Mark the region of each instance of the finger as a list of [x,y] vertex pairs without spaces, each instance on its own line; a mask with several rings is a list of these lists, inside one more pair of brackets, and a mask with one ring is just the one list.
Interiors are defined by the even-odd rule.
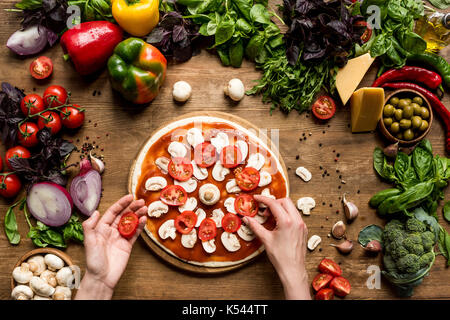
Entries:
[[100,215],[98,211],[95,211],[91,216],[90,218],[86,220],[82,223],[83,229],[85,234],[88,234],[92,232],[95,228],[99,220]]
[[302,221],[303,221],[301,215],[290,198],[284,198],[279,200],[282,206],[290,216],[294,219],[299,219]]
[[135,200],[116,217],[114,221],[111,225],[113,227],[117,227],[123,214],[130,212],[134,212],[135,213],[139,216],[143,214],[141,214],[136,213],[139,211],[145,207],[145,201],[142,199],[138,200]]
[[260,240],[262,241],[265,246],[270,236],[270,231],[268,230],[263,226],[255,219],[250,217],[244,217],[243,220],[251,229]]
[[123,197],[110,207],[101,218],[100,223],[110,225],[121,212],[131,204],[133,200],[133,196],[130,194]]
[[135,234],[130,241],[130,243],[132,246],[143,231],[147,221],[147,216],[143,215],[145,216],[141,216],[139,220],[139,225]]
[[278,223],[282,223],[286,222],[287,214],[284,209],[278,201],[274,199],[259,195],[254,195],[254,199],[259,202],[261,202],[269,207],[270,210],[272,214],[275,218],[277,222]]
[[[262,216],[267,217],[271,215],[270,212],[271,211],[267,208],[263,208],[265,209],[263,211],[259,210],[258,214]],[[261,207],[260,209],[262,209]]]

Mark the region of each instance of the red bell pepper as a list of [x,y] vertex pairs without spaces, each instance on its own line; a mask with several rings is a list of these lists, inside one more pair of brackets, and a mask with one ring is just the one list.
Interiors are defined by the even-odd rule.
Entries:
[[65,32],[62,36],[60,41],[64,52],[70,57],[78,73],[82,75],[87,75],[99,70],[105,66],[109,58],[112,54],[116,45],[122,41],[123,35],[122,29],[118,26],[108,21],[92,21],[82,23]]

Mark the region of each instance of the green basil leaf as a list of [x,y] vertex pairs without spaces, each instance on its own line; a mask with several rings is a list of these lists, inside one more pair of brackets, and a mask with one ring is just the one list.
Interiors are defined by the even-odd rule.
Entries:
[[410,159],[408,155],[402,152],[399,152],[395,160],[394,167],[395,172],[397,176],[400,181],[404,181],[406,177],[406,172],[409,170],[410,166]]
[[251,8],[250,13],[250,17],[251,21],[256,22],[263,24],[271,24],[270,15],[266,7],[261,4],[256,4]]
[[42,7],[42,0],[23,0],[20,2],[15,4],[15,7],[22,10],[33,10],[38,9]]
[[231,39],[235,30],[235,25],[234,21],[228,20],[224,20],[226,21],[221,21],[219,25],[217,27],[215,35],[215,46],[220,45],[226,42],[230,39]]
[[247,45],[245,52],[247,58],[253,61],[255,61],[256,58],[263,48],[264,47],[265,37],[261,34],[257,34],[252,37]]
[[382,55],[386,53],[392,46],[392,42],[391,39],[385,34],[383,33],[376,36],[370,50],[370,53],[372,57],[377,57]]
[[18,244],[20,241],[20,235],[18,231],[18,227],[15,214],[13,209],[14,207],[15,206],[11,206],[7,211],[5,216],[4,223],[5,232],[10,243],[13,244]]
[[250,15],[250,11],[252,6],[253,1],[251,0],[232,0],[232,1],[241,13],[245,18],[245,19],[249,20],[251,19]]
[[450,201],[447,201],[444,206],[443,209],[443,215],[446,221],[449,222],[450,222]]
[[417,176],[421,182],[431,177],[433,170],[433,156],[431,152],[430,152],[428,148],[424,148],[422,145],[418,145],[413,151],[412,160]]

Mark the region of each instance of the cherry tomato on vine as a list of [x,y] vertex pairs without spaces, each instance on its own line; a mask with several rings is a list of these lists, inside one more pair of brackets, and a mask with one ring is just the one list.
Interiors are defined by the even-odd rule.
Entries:
[[64,107],[60,110],[61,112],[62,124],[66,127],[70,129],[80,128],[79,127],[84,123],[85,117],[85,113],[83,109],[78,105],[73,104],[75,105],[71,106]]
[[11,198],[15,196],[20,192],[22,185],[20,180],[17,175],[13,174],[9,174],[5,175],[1,175],[0,178],[0,195],[6,198]]
[[38,126],[35,123],[31,122],[24,122],[24,123],[20,125],[18,133],[18,139],[20,144],[25,147],[32,147],[36,146],[39,142],[37,136],[37,134],[39,130]]
[[[0,158],[0,172],[3,171],[3,161],[1,157]],[[5,159],[5,160],[8,165],[7,159],[6,161],[6,157]]]
[[29,150],[24,147],[20,146],[15,146],[15,147],[8,149],[5,156],[5,160],[7,167],[11,170],[13,170],[9,162],[10,159],[15,158],[20,158],[27,159],[31,157],[31,154]]
[[68,93],[64,87],[58,85],[54,85],[49,87],[45,90],[43,97],[44,101],[44,102],[47,107],[57,107],[67,103],[68,97]]
[[52,74],[53,70],[53,64],[51,59],[47,57],[43,56],[41,56],[33,61],[30,65],[30,72],[33,78],[34,78],[39,80],[47,78]]
[[45,127],[50,129],[52,134],[56,134],[61,130],[62,126],[62,124],[60,116],[55,112],[51,111],[47,111],[43,113],[42,113],[41,117],[39,117],[38,121],[38,125],[39,129],[43,129]]
[[45,105],[43,100],[39,95],[35,94],[29,94],[24,97],[21,102],[21,110],[22,112],[25,116],[32,115],[36,114],[45,110]]

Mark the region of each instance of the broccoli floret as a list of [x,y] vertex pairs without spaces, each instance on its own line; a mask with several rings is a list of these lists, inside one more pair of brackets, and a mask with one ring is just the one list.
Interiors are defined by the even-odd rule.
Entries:
[[403,240],[402,244],[405,249],[410,253],[420,256],[424,251],[424,249],[422,245],[422,239],[420,234],[414,233],[409,235]]
[[408,254],[403,257],[397,260],[396,265],[399,271],[406,273],[415,273],[420,270],[420,265],[418,256],[414,254]]
[[384,265],[388,272],[396,272],[396,264],[392,257],[389,255],[385,254],[383,258]]
[[417,232],[421,233],[426,231],[426,225],[419,220],[415,218],[411,218],[406,221],[406,227],[407,231],[412,232]]
[[430,251],[432,248],[435,242],[435,234],[429,231],[425,231],[425,232],[421,234],[422,242],[423,247],[425,251]]
[[384,239],[382,240],[386,240],[390,242],[397,242],[402,241],[405,235],[404,231],[396,229],[394,229],[384,233]]
[[404,224],[398,220],[393,219],[385,225],[384,231],[388,233],[389,232],[393,230],[398,230],[402,231],[406,228],[404,228]]
[[396,260],[400,259],[400,258],[405,256],[410,252],[400,243],[402,242],[392,242],[390,245],[390,251],[387,251],[388,255],[389,254]]
[[420,268],[424,268],[430,265],[430,264],[433,260],[434,256],[434,253],[433,252],[430,252],[426,253],[419,258],[419,262]]

